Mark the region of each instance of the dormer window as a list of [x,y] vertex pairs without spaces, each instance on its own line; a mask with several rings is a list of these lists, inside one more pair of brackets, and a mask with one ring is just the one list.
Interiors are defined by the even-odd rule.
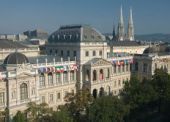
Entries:
[[56,38],[55,37],[55,35],[52,35],[52,39]]
[[91,38],[94,39],[94,35],[91,35]]
[[84,35],[84,38],[87,39],[87,35]]
[[60,36],[61,35],[57,35],[59,41]]
[[72,36],[72,35],[69,35],[71,40]]
[[77,40],[79,37],[79,35],[77,33],[76,36]]

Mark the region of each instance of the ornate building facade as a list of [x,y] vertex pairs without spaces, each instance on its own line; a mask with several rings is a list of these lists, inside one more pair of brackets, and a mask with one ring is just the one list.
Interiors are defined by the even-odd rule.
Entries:
[[[152,58],[149,54],[142,54],[148,51],[148,46],[141,44],[135,41],[126,41],[126,43],[122,41],[112,41],[108,42],[102,34],[95,29],[89,26],[85,25],[71,25],[67,26],[61,26],[58,30],[51,34],[48,40],[48,44],[46,46],[46,52],[47,56],[27,57],[23,54],[19,52],[15,52],[10,54],[5,58],[3,63],[0,67],[1,68],[0,77],[0,109],[3,110],[7,108],[9,109],[10,115],[12,118],[18,110],[25,110],[28,102],[33,101],[37,103],[41,103],[45,102],[49,104],[50,107],[57,108],[57,106],[65,103],[65,96],[70,92],[75,93],[79,89],[88,89],[94,97],[100,96],[102,94],[106,94],[119,95],[119,93],[122,89],[125,82],[129,81],[131,75],[136,74],[141,81],[144,77],[150,79],[153,74],[155,67],[166,66],[165,68],[170,69],[168,68],[170,61],[170,56],[167,54],[163,56],[162,55],[156,56],[156,53]],[[168,62],[156,63],[157,59],[160,60],[165,60]],[[147,71],[147,74],[144,72]]]

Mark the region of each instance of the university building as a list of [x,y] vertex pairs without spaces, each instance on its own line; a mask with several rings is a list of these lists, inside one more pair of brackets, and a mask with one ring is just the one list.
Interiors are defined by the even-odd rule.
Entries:
[[[65,97],[69,92],[75,93],[80,89],[88,89],[95,98],[103,94],[119,95],[124,85],[124,83],[129,81],[132,75],[136,75],[141,81],[145,78],[147,79],[151,79],[155,69],[158,68],[162,68],[170,73],[170,62],[169,47],[165,45],[159,45],[155,47],[151,47],[148,45],[144,45],[134,40],[133,31],[129,32],[128,39],[124,39],[120,38],[121,32],[118,32],[118,37],[113,30],[113,40],[106,40],[105,36],[93,27],[86,25],[65,25],[67,26],[62,26],[48,37],[48,43],[45,47],[47,56],[41,55],[34,57],[29,57],[20,52],[15,52],[11,53],[4,59],[3,63],[0,67],[0,109],[2,110],[9,109],[10,116],[13,117],[18,110],[25,110],[28,102],[33,102],[40,103],[47,102],[52,109],[57,109],[57,106],[65,103]],[[121,24],[123,19],[119,19],[121,20],[118,26],[120,31],[122,28]],[[132,11],[131,13],[130,21],[132,21]],[[122,9],[121,11],[121,18],[122,16]]]

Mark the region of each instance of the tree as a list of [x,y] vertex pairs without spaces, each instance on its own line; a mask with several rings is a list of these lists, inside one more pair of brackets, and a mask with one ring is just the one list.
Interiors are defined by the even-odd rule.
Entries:
[[26,118],[24,114],[25,113],[23,113],[20,111],[18,111],[14,117],[13,120],[15,122],[25,122]]
[[29,121],[32,122],[37,122],[38,116],[38,105],[34,102],[29,102],[27,105],[27,107],[26,112],[29,117]]
[[137,121],[138,120],[147,120],[148,116],[150,116],[150,113],[154,111],[154,107],[153,107],[156,100],[156,93],[154,89],[150,80],[146,80],[146,78],[144,81],[140,82],[137,78],[133,76],[129,82],[126,82],[123,90],[121,94],[121,97],[123,101],[125,104],[130,106],[130,113],[128,117],[128,119],[132,120],[132,119]]
[[51,122],[73,122],[73,118],[71,117],[69,112],[68,109],[64,106],[60,106],[58,110],[53,112],[51,118]]
[[125,105],[121,100],[116,97],[110,96],[104,96],[96,99],[95,100],[90,106],[88,110],[88,115],[89,121],[96,122],[119,122],[123,121],[124,116],[128,114],[128,106]]
[[32,122],[45,121],[45,119],[49,119],[49,116],[53,115],[52,114],[52,110],[53,109],[49,108],[48,104],[45,103],[37,104],[34,102],[30,102],[27,104],[28,108],[26,109],[26,113],[27,113],[29,117],[29,121]]
[[89,91],[87,90],[80,90],[75,94],[71,93],[66,96],[65,101],[67,102],[66,105],[68,110],[75,120],[76,121],[81,121],[80,118],[81,120],[82,116],[86,115],[86,110],[92,102],[93,100],[91,95]]

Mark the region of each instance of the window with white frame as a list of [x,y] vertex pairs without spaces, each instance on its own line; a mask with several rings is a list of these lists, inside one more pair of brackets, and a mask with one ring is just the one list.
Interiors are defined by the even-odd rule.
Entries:
[[48,83],[49,85],[53,85],[53,77],[52,73],[49,73],[48,76]]
[[46,86],[45,85],[45,77],[43,73],[41,73],[39,77],[39,83],[40,87]]
[[20,86],[20,98],[21,100],[25,100],[28,99],[28,88],[26,83],[22,83]]
[[45,103],[45,96],[41,96],[41,102],[44,103]]
[[68,73],[69,72],[65,71],[63,73],[63,82],[68,82]]
[[56,75],[56,81],[57,83],[61,83],[61,73],[57,72]]
[[61,98],[61,93],[59,91],[57,94],[57,100],[60,100]]
[[49,97],[49,102],[53,102],[54,98],[53,94],[50,94]]
[[74,74],[74,70],[72,71],[70,71],[70,80],[73,81],[75,80]]
[[3,105],[4,103],[4,92],[1,92],[0,95],[0,105]]

